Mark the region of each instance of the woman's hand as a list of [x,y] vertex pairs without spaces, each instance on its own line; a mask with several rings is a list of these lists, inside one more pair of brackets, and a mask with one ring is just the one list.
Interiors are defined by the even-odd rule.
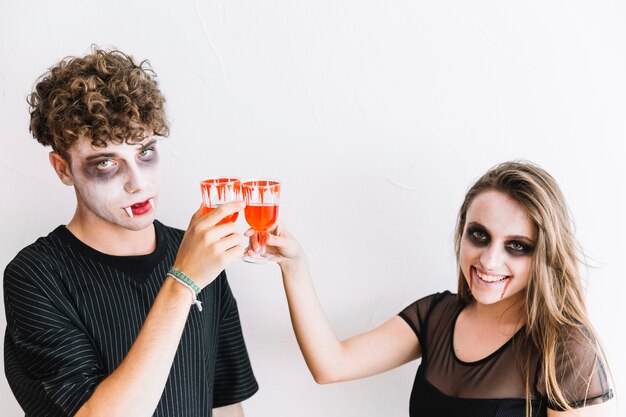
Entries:
[[[305,260],[305,255],[303,249],[297,241],[281,222],[278,222],[269,232],[267,240],[266,252],[271,255],[276,262],[282,267],[289,265],[298,263]],[[249,238],[249,246],[246,251],[246,254],[251,255],[255,253],[259,250],[259,237],[257,231],[250,229],[243,234]]]

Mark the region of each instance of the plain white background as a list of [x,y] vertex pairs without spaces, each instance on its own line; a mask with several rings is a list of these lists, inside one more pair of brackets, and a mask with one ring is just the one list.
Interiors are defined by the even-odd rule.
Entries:
[[[164,1],[0,1],[0,191],[4,199],[0,207],[0,266],[3,270],[18,250],[71,218],[74,206],[73,190],[60,184],[48,163],[46,150],[29,136],[26,98],[38,76],[64,56],[86,54],[91,44],[117,47],[140,59],[150,59],[166,98],[172,136],[161,143],[164,177],[158,219],[183,229],[200,202],[198,180],[207,176],[273,177],[284,181],[280,216],[307,250],[321,301],[338,336],[347,337],[382,323],[416,299],[436,291],[456,288],[452,237],[456,213],[468,186],[489,167],[504,160],[522,158],[539,163],[558,180],[566,196],[590,267],[585,270],[589,313],[608,351],[618,391],[626,384],[623,326],[626,310],[624,299],[626,140],[626,5],[617,1],[396,1],[378,0]],[[247,416],[406,416],[416,363],[372,378],[329,386],[316,386],[306,369],[291,330],[278,268],[237,263],[228,268],[260,391],[244,404]],[[3,376],[0,380],[1,416],[23,415]],[[2,314],[0,332],[7,324]]]

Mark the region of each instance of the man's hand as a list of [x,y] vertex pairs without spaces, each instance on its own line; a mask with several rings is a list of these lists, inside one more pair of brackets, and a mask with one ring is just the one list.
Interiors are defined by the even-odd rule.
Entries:
[[243,202],[239,201],[225,204],[203,216],[200,209],[193,215],[188,228],[184,236],[173,266],[194,280],[201,289],[212,282],[226,266],[236,259],[242,257],[245,249],[243,242],[243,236],[237,232],[237,228],[234,223],[228,223],[218,226],[217,223],[225,217],[242,210],[245,206]]

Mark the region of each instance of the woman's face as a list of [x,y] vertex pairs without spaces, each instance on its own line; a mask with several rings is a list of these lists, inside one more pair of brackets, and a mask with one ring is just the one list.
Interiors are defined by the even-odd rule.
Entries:
[[535,226],[523,207],[506,194],[498,191],[490,190],[481,193],[474,198],[467,211],[466,222],[461,239],[460,250],[460,266],[474,298],[479,304],[494,304],[506,299],[513,300],[524,296],[524,290],[528,284],[533,251],[536,240]]

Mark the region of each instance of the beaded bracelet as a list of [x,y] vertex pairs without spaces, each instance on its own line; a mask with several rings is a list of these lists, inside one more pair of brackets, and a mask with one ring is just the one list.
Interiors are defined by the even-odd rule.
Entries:
[[167,275],[171,277],[186,287],[191,291],[192,295],[192,304],[196,305],[199,311],[202,311],[202,302],[196,298],[201,291],[198,286],[192,279],[182,272],[172,267],[168,272]]

